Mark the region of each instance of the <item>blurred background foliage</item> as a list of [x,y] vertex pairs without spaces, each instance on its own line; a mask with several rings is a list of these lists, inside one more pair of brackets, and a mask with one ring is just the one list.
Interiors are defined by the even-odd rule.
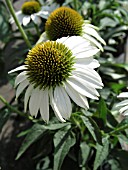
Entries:
[[[20,115],[15,121],[21,121],[25,127],[19,130],[16,129],[16,135],[20,142],[20,147],[15,152],[15,157],[11,166],[11,162],[6,163],[4,158],[0,159],[0,163],[4,170],[12,169],[17,170],[23,169],[23,164],[17,169],[17,161],[21,161],[24,157],[28,163],[26,170],[52,170],[67,170],[71,169],[78,170],[127,170],[128,148],[128,118],[119,115],[119,114],[115,109],[115,105],[118,101],[117,96],[121,91],[125,91],[128,84],[128,47],[127,43],[128,27],[128,1],[110,0],[65,0],[50,0],[52,1],[37,0],[42,4],[59,3],[60,6],[65,5],[70,7],[78,11],[82,15],[84,19],[90,20],[93,25],[99,27],[99,33],[106,42],[107,45],[104,48],[104,52],[95,57],[98,59],[101,65],[98,71],[103,79],[104,87],[100,92],[101,96],[99,101],[89,100],[90,109],[86,112],[80,108],[73,105],[73,113],[70,120],[63,124],[59,122],[53,117],[48,125],[44,124],[40,119],[34,120],[27,120]],[[28,51],[28,48],[24,42],[19,31],[10,25],[9,21],[10,15],[7,7],[3,0],[0,0],[0,86],[9,82],[9,83],[14,84],[14,77],[9,75],[9,77],[7,72],[14,67],[23,63]],[[9,104],[5,102],[6,105],[0,110],[0,131],[14,112],[14,108],[10,105],[14,102],[14,97]],[[24,29],[32,45],[35,44],[39,37],[31,22],[26,28],[25,26]],[[23,106],[23,97],[21,96],[18,103],[13,104],[20,112],[22,116]],[[44,30],[45,20],[42,19],[42,22],[39,26],[40,35]],[[18,2],[13,0],[12,3]]]

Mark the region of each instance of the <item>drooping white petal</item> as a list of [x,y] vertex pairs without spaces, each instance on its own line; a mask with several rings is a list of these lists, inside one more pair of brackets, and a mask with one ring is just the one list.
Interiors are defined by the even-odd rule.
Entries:
[[29,82],[26,78],[24,81],[20,83],[16,91],[16,99],[17,99],[23,90],[29,85]]
[[27,15],[23,17],[23,25],[25,26],[30,22],[31,16],[28,15],[27,17]]
[[80,79],[75,76],[71,76],[73,77],[68,78],[67,83],[69,83],[72,87],[73,88],[82,95],[93,99],[98,99],[97,95],[98,96],[99,96],[98,92],[94,89],[96,88],[86,86],[86,84]]
[[56,86],[55,90],[54,91],[54,100],[56,104],[58,107],[58,109],[63,118],[68,119],[69,119],[71,114],[72,108],[70,99],[67,94],[64,88],[62,87]]
[[37,40],[36,44],[47,41],[48,39],[46,32],[43,32],[40,37],[38,41]]
[[40,106],[40,110],[41,116],[44,121],[48,123],[49,119],[49,102],[48,89],[43,90],[45,91],[41,90],[40,94],[41,92],[41,99]]
[[20,66],[8,72],[8,74],[18,71],[27,69],[26,68],[25,65],[21,65],[23,66]]
[[120,112],[122,113],[127,110],[128,110],[128,105],[123,107],[120,109]]
[[85,38],[87,40],[88,40],[95,45],[102,51],[103,51],[103,48],[101,44],[94,38],[89,35],[85,34],[82,35],[84,39]]
[[65,88],[68,94],[75,103],[79,106],[83,108],[89,108],[88,102],[86,97],[82,97],[82,95],[81,95],[76,91],[72,88],[73,87],[69,85],[71,84],[65,83]]
[[26,79],[27,78],[26,75],[26,71],[21,72],[16,78],[15,81],[15,87],[20,83]]
[[[22,24],[22,19],[23,21],[24,14],[22,14],[22,11],[19,11],[15,12],[17,18],[20,24]],[[12,16],[9,20],[10,23],[13,24],[15,22]]]
[[18,20],[21,25],[23,23],[23,19],[25,16],[26,15],[21,12],[23,11],[18,11],[16,14]]
[[37,88],[33,89],[30,97],[29,104],[29,110],[31,115],[36,117],[38,112],[41,100],[40,90],[37,86]]
[[94,60],[90,63],[88,65],[89,68],[93,68],[94,69],[99,67],[100,65],[98,61],[99,60],[93,59]]
[[31,85],[29,85],[25,93],[24,102],[24,111],[26,112],[29,98],[30,98],[33,88],[33,86]]
[[88,58],[84,57],[86,58],[77,58],[76,57],[74,66],[78,64],[80,65],[84,65],[86,67],[88,65],[94,60],[93,57],[86,57]]
[[97,54],[99,51],[100,50],[94,47],[90,46],[91,47],[84,48],[84,50],[74,54],[76,57],[77,58],[85,58],[90,57]]
[[102,82],[98,80],[93,77],[89,76],[86,74],[84,74],[78,71],[74,70],[74,74],[72,75],[75,75],[80,78],[84,80],[83,81],[87,84],[85,85],[88,85],[95,88],[101,89],[103,87],[103,83]]
[[[70,37],[63,37],[59,39],[57,39],[57,43],[58,42],[65,44],[69,49],[73,51],[73,48],[75,53],[75,48],[77,48],[76,52],[78,50],[79,53],[81,47],[80,47],[81,45],[83,50],[83,46],[86,47],[88,47],[90,45],[89,41],[85,40],[83,37],[79,36],[72,36]],[[78,47],[79,45],[79,49]]]
[[119,102],[116,106],[116,107],[120,107],[123,106],[128,105],[128,100],[123,100],[125,101]]
[[101,38],[97,31],[93,28],[92,29],[92,25],[88,24],[86,24],[83,26],[83,30],[85,34],[86,33],[93,36],[94,37],[98,40],[103,44],[106,45],[105,41]]
[[128,110],[127,110],[121,114],[125,115],[123,116],[128,116]]
[[124,92],[120,93],[117,97],[120,98],[128,98],[128,92]]
[[[90,68],[86,67],[85,68],[81,67],[77,67],[76,70],[77,71],[79,72],[77,73],[84,74],[85,74],[93,79],[98,80],[96,81],[102,82],[101,78],[98,73],[94,70]],[[75,70],[73,70],[72,73],[73,74]]]
[[40,19],[36,14],[32,14],[31,17],[32,21],[36,24],[38,24],[40,21]]
[[49,90],[50,102],[51,106],[54,111],[55,114],[59,121],[60,120],[62,122],[66,122],[63,118],[59,111],[58,107],[55,102],[53,95],[53,90],[51,89]]

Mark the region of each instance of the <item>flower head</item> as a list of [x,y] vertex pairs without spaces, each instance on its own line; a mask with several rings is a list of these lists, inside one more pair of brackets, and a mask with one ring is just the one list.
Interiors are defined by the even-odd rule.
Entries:
[[70,37],[64,37],[55,41],[49,41],[38,44],[29,51],[24,65],[17,68],[9,72],[10,73],[21,70],[23,71],[16,77],[15,84],[17,88],[16,93],[16,98],[18,98],[22,91],[26,89],[24,100],[24,107],[26,112],[27,106],[29,101],[29,110],[31,115],[36,117],[39,110],[43,120],[48,122],[49,118],[49,106],[50,104],[56,116],[59,120],[63,122],[67,119],[69,119],[72,111],[71,101],[70,98],[79,106],[83,108],[88,108],[87,97],[94,99],[98,99],[99,94],[96,89],[100,89],[103,85],[100,77],[98,73],[93,69],[99,66],[98,60],[93,59],[93,55],[97,54],[100,51],[83,38],[78,36],[74,36]]
[[51,40],[55,40],[62,37],[67,36],[81,36],[86,39],[88,40],[96,46],[101,50],[103,51],[103,49],[100,43],[104,44],[105,46],[105,41],[101,38],[97,31],[96,31],[98,28],[90,24],[89,21],[83,19],[81,15],[76,11],[68,7],[63,7],[65,6],[61,7],[60,7],[53,11],[48,18],[45,25],[45,31],[48,39]]
[[[119,108],[119,111],[122,115],[127,116],[128,114],[128,99],[124,99],[126,100],[120,102],[115,106]],[[116,97],[121,98],[128,98],[128,92],[123,92],[121,93]]]
[[[36,1],[27,1],[29,2],[25,2],[22,6],[20,11],[16,12],[16,15],[20,24],[24,24],[22,25],[26,26],[30,23],[31,19],[35,24],[38,24],[40,20],[40,17],[46,19],[47,19],[51,12],[55,9],[59,7],[59,5],[55,4],[55,3],[50,6],[42,6]],[[10,21],[11,24],[15,23],[14,22],[13,18],[11,17],[9,21]]]

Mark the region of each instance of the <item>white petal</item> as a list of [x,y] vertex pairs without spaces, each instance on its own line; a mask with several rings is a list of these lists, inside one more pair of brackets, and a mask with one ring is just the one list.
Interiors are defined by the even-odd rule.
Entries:
[[86,58],[76,58],[75,60],[75,64],[73,65],[81,64],[79,65],[84,65],[84,66],[88,65],[93,61],[93,57],[86,57],[88,58],[84,57]]
[[86,97],[82,97],[82,95],[81,95],[72,88],[72,86],[71,86],[67,83],[65,83],[65,88],[68,94],[75,103],[79,106],[83,108],[89,108],[87,98]]
[[18,71],[27,69],[26,68],[25,65],[21,65],[23,66],[20,66],[8,72],[8,74]]
[[36,117],[40,106],[41,98],[40,91],[38,87],[34,89],[33,89],[29,102],[29,110],[31,115]]
[[52,107],[52,109],[53,109],[55,114],[59,121],[60,120],[62,122],[66,122],[63,118],[58,109],[58,106],[57,106],[53,97],[53,91],[51,88],[49,91],[50,101],[50,103]]
[[124,92],[120,93],[117,97],[120,98],[128,98],[128,92]]
[[24,102],[24,110],[26,113],[28,101],[32,92],[33,88],[33,86],[31,85],[29,85],[25,93]]
[[48,39],[46,32],[43,32],[40,37],[38,41],[37,40],[36,44],[47,41]]
[[26,71],[21,72],[16,78],[15,81],[15,87],[20,83],[26,79],[27,78],[26,75]]
[[128,105],[123,107],[120,109],[120,112],[122,113],[127,110],[128,110]]
[[21,25],[23,23],[23,19],[25,16],[26,15],[21,12],[23,11],[18,11],[16,14],[18,20]]
[[94,38],[89,35],[85,34],[81,35],[84,36],[82,37],[88,40],[95,45],[102,51],[103,51],[103,48],[99,42]]
[[36,14],[32,14],[31,17],[32,21],[36,24],[39,24],[40,20],[40,19]]
[[63,87],[61,87],[57,86],[54,91],[54,100],[56,104],[58,107],[59,111],[63,118],[67,119],[71,118],[70,117],[72,109],[71,102],[68,96]]
[[24,81],[20,83],[16,91],[16,99],[17,99],[23,90],[29,85],[29,82],[26,78]]
[[127,110],[121,114],[125,115],[123,116],[128,116],[128,110]]
[[[60,42],[64,44],[71,50],[74,51],[72,50],[73,48],[75,53],[75,49],[76,47],[78,51],[79,50],[78,53],[80,51],[81,47],[80,48],[81,44],[83,49],[83,46],[88,47],[90,43],[88,42],[90,41],[85,40],[83,37],[79,36],[73,36],[69,37],[65,37],[58,39],[57,38],[57,42]],[[79,48],[78,47],[79,45]]]
[[77,76],[73,76],[69,78],[68,77],[67,83],[69,83],[72,87],[73,88],[82,95],[93,99],[98,99],[97,95],[98,96],[99,96],[98,92],[94,89],[96,88],[86,86],[86,84],[82,81],[80,81],[82,80],[76,77]]
[[[86,67],[85,68],[81,67],[83,68],[79,67],[77,69],[76,67],[76,72],[80,73],[81,74],[85,74],[90,77],[91,77],[96,80],[100,82],[102,82],[101,78],[98,73],[94,70],[90,68]],[[71,74],[73,74],[75,70],[71,72],[73,73]]]
[[31,16],[24,16],[23,19],[23,25],[25,26],[30,22]]
[[43,90],[45,91],[42,90],[41,92],[41,96],[40,109],[41,116],[44,121],[48,123],[49,119],[49,102],[48,89]]
[[92,29],[92,25],[88,24],[84,24],[86,25],[83,27],[85,33],[86,33],[93,36],[94,37],[98,40],[103,44],[106,45],[105,41],[101,38],[97,31],[93,28]]
[[123,106],[128,105],[128,100],[123,100],[125,101],[119,102],[116,106],[116,107],[120,107]]
[[73,54],[77,57],[75,58],[85,58],[90,57],[97,54],[99,51],[100,50],[94,47],[90,46],[91,47],[86,48],[82,51],[80,51],[79,53]]
[[103,85],[103,83],[102,82],[98,80],[93,77],[89,76],[78,71],[74,70],[74,75],[75,75],[80,78],[83,79],[83,80],[86,84],[95,88],[102,89]]
[[94,69],[99,67],[100,66],[99,62],[95,59],[93,59],[93,60],[89,65],[88,63],[88,67],[93,68]]

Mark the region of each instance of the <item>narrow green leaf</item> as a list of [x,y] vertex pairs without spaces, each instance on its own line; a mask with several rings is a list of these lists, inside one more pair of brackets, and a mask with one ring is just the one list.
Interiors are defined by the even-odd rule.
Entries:
[[83,122],[92,136],[94,140],[100,143],[102,143],[101,140],[101,133],[99,128],[96,123],[91,117],[81,116]]
[[103,141],[103,145],[101,145],[97,143],[96,150],[97,148],[96,153],[96,157],[95,158],[93,170],[97,170],[100,165],[101,165],[108,155],[109,149],[109,142],[107,138],[104,138]]
[[90,153],[90,149],[91,149],[89,146],[89,144],[88,146],[86,142],[81,142],[80,146],[80,150],[79,163],[79,167],[83,168],[84,167],[86,163]]
[[105,101],[101,98],[99,102],[98,109],[97,110],[99,114],[101,119],[103,119],[104,123],[106,124],[107,111],[107,107]]
[[2,110],[1,108],[0,113],[0,131],[1,131],[5,123],[6,123],[10,116],[11,112],[7,109]]
[[62,162],[63,164],[64,159],[68,153],[71,147],[75,144],[76,140],[74,135],[73,134],[72,132],[71,134],[71,126],[69,125],[65,127],[64,128],[59,130],[54,136],[54,144],[55,148],[54,155],[54,165],[53,170],[60,170],[61,168]]
[[22,144],[16,157],[16,160],[20,158],[23,153],[29,148],[29,146],[39,139],[47,130],[45,129],[44,128],[42,125],[38,124],[34,124],[31,129],[30,131],[25,138]]

